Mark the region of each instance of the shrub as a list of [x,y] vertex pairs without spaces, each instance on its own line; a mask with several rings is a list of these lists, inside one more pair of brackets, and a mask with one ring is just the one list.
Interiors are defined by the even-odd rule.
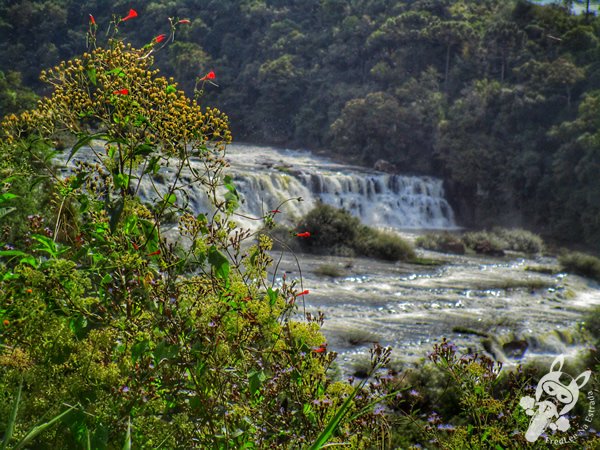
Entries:
[[600,258],[587,254],[579,252],[568,252],[559,256],[559,263],[564,271],[569,272],[591,278],[600,282]]
[[372,257],[392,261],[411,259],[415,257],[412,247],[400,237],[391,233],[378,230],[362,225],[359,219],[353,216],[349,212],[327,205],[319,204],[300,221],[296,229],[300,232],[310,231],[310,238],[302,239],[301,244],[307,250],[318,253],[334,254],[340,256],[361,256]]
[[420,247],[426,249],[436,251],[459,254],[465,254],[465,246],[460,237],[454,234],[447,232],[443,232],[441,233],[428,233],[417,238],[415,244]]
[[486,231],[479,231],[475,232],[468,232],[463,235],[462,239],[466,247],[478,253],[494,255],[500,256],[504,254],[504,250],[508,248],[508,243],[493,233]]
[[410,244],[398,236],[392,233],[363,227],[362,230],[355,244],[355,248],[360,255],[391,261],[408,260],[415,258],[414,250]]
[[[349,442],[357,448],[374,439],[383,419],[369,408],[381,393],[330,380],[326,374],[336,355],[326,350],[318,319],[296,320],[297,280],[289,280],[276,290],[266,280],[272,242],[264,235],[250,248],[232,219],[236,206],[236,190],[227,174],[224,153],[230,138],[227,117],[216,109],[202,107],[151,68],[149,48],[136,49],[113,40],[107,49],[100,48],[42,74],[54,90],[35,110],[7,117],[2,124],[5,144],[18,153],[28,139],[50,144],[58,130],[66,130],[77,139],[70,156],[95,139],[102,142],[92,161],[82,161],[69,177],[55,176],[56,201],[45,206],[46,220],[57,230],[63,223],[69,231],[56,236],[46,231],[42,219],[27,222],[27,239],[11,241],[0,253],[0,390],[0,430],[6,431],[8,445],[23,439],[42,418],[59,417],[52,427],[28,444],[33,448],[106,448],[126,441],[126,448],[287,448],[304,446],[317,439]],[[173,169],[168,190],[147,207],[136,195],[138,182],[150,180],[167,164]],[[210,215],[193,215],[186,207],[184,189],[191,182],[204,186],[214,208]],[[186,248],[163,238],[166,220],[178,220],[177,240],[186,239]],[[372,370],[390,353],[379,350],[373,353]],[[192,166],[192,158],[202,168],[189,171],[191,179],[182,180],[182,172]],[[39,174],[50,177],[53,168],[43,163]]]
[[492,232],[502,240],[507,243],[506,249],[531,254],[535,254],[543,252],[544,248],[544,243],[540,236],[526,230],[518,229],[494,228]]

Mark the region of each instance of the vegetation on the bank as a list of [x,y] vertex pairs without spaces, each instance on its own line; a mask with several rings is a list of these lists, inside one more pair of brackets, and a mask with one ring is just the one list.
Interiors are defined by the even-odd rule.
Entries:
[[299,234],[308,233],[310,239],[304,239],[300,241],[302,249],[317,253],[344,256],[359,256],[370,257],[392,261],[413,259],[415,255],[411,245],[400,237],[391,233],[378,230],[362,224],[359,219],[353,216],[345,210],[323,204],[319,204],[309,212],[306,216],[302,218],[297,227]]
[[539,236],[526,230],[518,229],[495,228],[490,231],[478,231],[462,233],[460,234],[447,232],[435,233],[428,233],[416,239],[416,245],[426,249],[451,253],[463,254],[468,250],[478,253],[497,255],[502,255],[506,251],[514,251],[529,254],[540,254],[544,249],[544,242]]
[[600,282],[600,258],[581,252],[565,252],[558,257],[562,270],[569,272],[588,277]]
[[[176,75],[187,93],[194,91],[195,75],[217,69],[219,89],[205,93],[214,104],[230,112],[238,140],[329,149],[339,155],[369,166],[383,158],[400,170],[433,174],[446,178],[449,197],[464,226],[490,226],[516,223],[566,241],[583,242],[600,251],[598,191],[600,180],[597,176],[600,100],[600,19],[593,15],[573,15],[562,1],[542,6],[527,0],[358,1],[322,0],[185,1],[171,2],[149,1],[140,3],[135,28],[124,22],[118,32],[140,47],[168,29],[167,16],[190,19],[189,27],[179,30],[169,53],[157,54],[158,66],[169,75]],[[9,95],[0,94],[0,116],[9,112],[20,95],[17,71],[22,75],[23,85],[44,92],[36,80],[40,70],[83,51],[88,13],[92,13],[100,25],[122,4],[114,0],[81,2],[73,0],[17,0],[0,4],[0,29],[7,38],[0,48],[0,68],[10,80]]]

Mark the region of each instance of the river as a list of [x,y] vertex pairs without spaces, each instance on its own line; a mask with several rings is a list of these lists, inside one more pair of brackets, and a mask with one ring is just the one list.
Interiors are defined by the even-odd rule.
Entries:
[[[323,311],[326,319],[323,327],[330,349],[338,352],[344,372],[360,371],[372,342],[394,347],[393,362],[399,368],[425,359],[434,342],[445,336],[465,352],[486,352],[509,366],[535,357],[577,353],[586,346],[581,326],[587,310],[600,303],[600,285],[583,278],[558,272],[557,260],[550,256],[529,257],[515,253],[499,258],[474,255],[454,255],[418,250],[419,256],[437,261],[435,265],[382,262],[370,259],[273,252],[274,259],[282,261],[270,277],[275,285],[280,284],[284,273],[290,278],[302,279],[302,289],[310,290],[298,313]],[[251,219],[275,208],[282,210],[275,218],[280,225],[291,225],[319,202],[345,208],[367,224],[395,232],[410,240],[429,230],[458,230],[451,205],[445,200],[442,180],[430,177],[394,175],[342,164],[305,152],[246,145],[233,145],[228,148],[229,172],[242,198],[238,219],[240,226],[257,230],[262,222]],[[196,213],[208,212],[209,206],[201,186],[187,187],[187,196]],[[140,189],[141,196],[151,198],[153,191],[149,183]],[[167,168],[162,171],[163,180],[169,180],[172,169]]]

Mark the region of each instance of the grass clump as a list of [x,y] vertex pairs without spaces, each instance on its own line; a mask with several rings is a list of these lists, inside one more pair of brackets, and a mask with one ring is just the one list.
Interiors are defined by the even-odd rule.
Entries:
[[568,252],[570,253],[565,253],[559,256],[559,260],[562,270],[593,279],[600,282],[600,258],[581,252]]
[[478,253],[499,256],[503,256],[505,251],[515,251],[530,254],[536,254],[541,253],[544,249],[544,244],[542,239],[537,235],[526,230],[518,229],[495,228],[490,231],[485,230],[479,231],[468,232],[460,236],[446,232],[438,233],[429,233],[416,239],[416,245],[425,249],[456,254],[464,254],[467,249]]
[[358,218],[354,217],[346,211],[327,205],[319,204],[300,221],[297,228],[300,234],[309,231],[310,237],[302,238],[301,244],[304,249],[316,253],[324,253],[342,256],[366,256],[390,261],[409,260],[416,256],[411,245],[398,236],[391,233],[378,230],[363,225]]
[[500,239],[505,242],[507,246],[504,250],[511,250],[531,254],[543,253],[544,247],[544,243],[541,237],[527,230],[519,229],[494,228],[492,232]]
[[454,234],[447,232],[443,232],[441,233],[428,233],[417,238],[416,243],[417,246],[428,250],[438,251],[457,254],[465,254],[465,246],[460,237]]

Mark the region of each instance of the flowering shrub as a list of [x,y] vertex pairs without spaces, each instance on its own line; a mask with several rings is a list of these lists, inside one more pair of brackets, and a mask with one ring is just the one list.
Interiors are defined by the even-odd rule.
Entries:
[[[113,39],[107,48],[98,48],[41,74],[53,91],[34,110],[6,117],[2,124],[2,155],[13,153],[36,157],[32,144],[47,153],[58,137],[73,142],[66,159],[77,159],[74,170],[67,177],[42,158],[35,169],[45,179],[50,202],[27,222],[22,236],[4,232],[0,253],[0,388],[0,424],[5,443],[38,448],[112,448],[125,442],[126,448],[287,448],[333,440],[359,448],[376,439],[383,417],[370,411],[377,394],[328,379],[327,371],[335,358],[319,332],[320,318],[307,317],[305,321],[291,320],[297,298],[310,292],[297,290],[295,280],[276,288],[267,278],[271,241],[262,235],[254,245],[247,244],[250,233],[237,227],[233,219],[236,191],[225,171],[224,148],[231,139],[227,116],[215,109],[203,108],[151,68],[152,58],[147,48],[137,49]],[[186,188],[191,182],[203,186],[215,209],[193,216],[187,206]],[[170,187],[146,205],[137,195],[141,182],[168,172]],[[7,202],[16,180],[32,177],[34,172],[4,165],[2,192]],[[167,218],[178,220],[175,238],[167,239],[164,226]],[[373,368],[378,367],[388,353],[374,352]],[[20,214],[18,204],[12,203],[6,215]],[[197,80],[210,82],[216,77],[212,71]],[[114,24],[132,19],[138,14],[132,11]],[[48,417],[56,418],[41,428],[34,427]],[[152,45],[168,41],[158,35]],[[95,31],[96,21],[90,16],[90,27]]]

